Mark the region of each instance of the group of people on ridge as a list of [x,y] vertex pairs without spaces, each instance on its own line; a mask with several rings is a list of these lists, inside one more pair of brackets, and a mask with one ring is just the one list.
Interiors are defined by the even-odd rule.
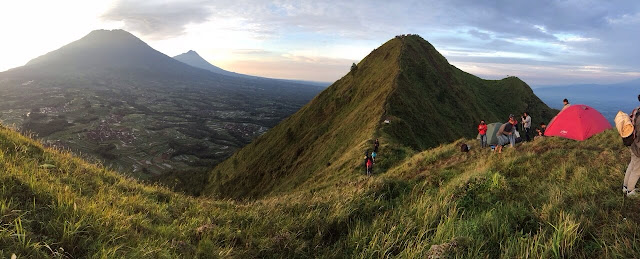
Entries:
[[374,147],[373,152],[369,153],[368,151],[365,151],[364,163],[365,167],[365,171],[368,176],[372,175],[373,173],[373,168],[378,151],[379,147],[379,141],[377,138],[374,143]]
[[[498,142],[496,149],[498,153],[502,153],[502,148],[508,144],[513,148],[518,141],[531,141],[531,137],[532,133],[531,129],[532,123],[531,117],[528,112],[524,112],[521,117],[521,125],[524,135],[522,139],[517,139],[516,133],[518,124],[514,114],[510,114],[507,122],[501,125],[496,134]],[[487,132],[488,128],[485,121],[481,119],[478,129],[480,144],[482,148],[488,147],[487,140]],[[540,138],[544,136],[546,125],[545,123],[540,123],[540,127],[536,129],[537,134],[532,138],[535,139]],[[567,99],[565,99],[565,108],[568,103]]]
[[[626,170],[622,190],[625,195],[630,197],[638,195],[635,186],[640,178],[640,134],[636,133],[640,125],[640,120],[637,120],[640,115],[640,107],[636,107],[630,115],[631,120],[634,126],[633,139],[633,143],[629,147],[631,155],[631,160]],[[504,145],[510,144],[512,148],[516,142],[515,134],[518,123],[513,114],[511,114],[508,121],[500,126],[496,134],[498,141],[498,145],[496,149],[501,153]],[[365,151],[364,164],[366,171],[367,176],[373,175],[373,168],[379,147],[379,140],[375,139],[373,152]],[[530,135],[532,122],[528,112],[524,112],[521,118],[522,126],[524,133],[524,141],[531,141]],[[484,120],[481,120],[477,128],[480,136],[481,147],[484,148],[488,147],[487,142],[487,133],[488,127]],[[546,123],[540,123],[540,127],[536,131],[537,133],[534,139],[545,137]],[[562,109],[563,110],[570,106],[569,100],[565,99],[563,101],[564,105]],[[638,101],[640,101],[640,95],[638,95]]]

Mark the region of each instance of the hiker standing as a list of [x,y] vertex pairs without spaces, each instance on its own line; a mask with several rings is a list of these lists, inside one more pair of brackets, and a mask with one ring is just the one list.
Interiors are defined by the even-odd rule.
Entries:
[[367,155],[366,163],[367,175],[370,176],[373,172],[373,161],[372,157],[368,156]]
[[517,129],[518,122],[517,121],[515,118],[515,115],[511,114],[509,117],[509,119],[508,123],[509,123],[513,126],[509,128],[507,128],[507,130],[510,129],[511,134],[507,137],[509,137],[510,146],[513,147],[514,147],[516,142],[516,138],[515,134],[514,134]]
[[484,120],[481,120],[479,125],[478,126],[478,131],[480,135],[480,137],[481,147],[484,148],[487,146],[487,138],[486,134],[487,130],[487,126]]
[[568,99],[565,98],[563,101],[564,106],[563,107],[561,110],[561,111],[567,108],[571,105],[568,100]]
[[376,160],[377,153],[374,151],[373,153],[372,151],[371,157],[374,164],[375,164],[375,160]]
[[522,122],[524,130],[525,137],[525,141],[529,142],[530,140],[531,119],[531,118],[528,113],[529,112],[524,112],[523,114],[523,118]]
[[364,162],[365,174],[368,173],[368,168],[367,163],[369,159],[369,155],[368,151],[365,151]]
[[498,140],[498,145],[496,149],[497,149],[498,153],[501,153],[504,146],[508,144],[510,141],[510,136],[514,134],[513,133],[512,131],[514,128],[513,124],[511,123],[512,119],[509,119],[511,120],[501,125],[497,133],[496,132],[496,136]]
[[[639,115],[640,117],[640,107],[637,107],[632,111],[631,116],[631,120],[634,127],[633,136],[633,143],[629,146],[631,154],[631,159],[626,171],[623,186],[623,192],[625,192],[628,197],[632,197],[637,195],[635,188],[639,178],[640,178],[640,136],[638,136],[637,131],[639,126],[640,120]],[[640,102],[640,95],[638,95],[638,99]]]
[[374,152],[376,152],[377,154],[379,146],[379,141],[377,138],[374,143]]

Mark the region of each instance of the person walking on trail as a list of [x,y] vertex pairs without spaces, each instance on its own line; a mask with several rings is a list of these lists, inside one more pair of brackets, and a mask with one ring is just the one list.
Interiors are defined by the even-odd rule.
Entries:
[[496,136],[498,140],[498,145],[496,149],[498,153],[502,153],[502,150],[504,146],[510,143],[510,136],[513,135],[514,126],[511,121],[513,120],[511,119],[507,122],[501,125],[497,133],[496,132]]
[[531,117],[529,116],[528,112],[524,112],[523,114],[522,121],[525,137],[525,141],[529,142],[530,140],[531,121]]
[[369,177],[373,172],[373,160],[371,156],[367,156],[366,164],[367,174]]
[[365,151],[364,162],[365,174],[368,173],[368,168],[367,163],[369,159],[369,155],[368,151]]
[[373,153],[372,151],[371,157],[374,164],[375,164],[375,160],[376,160],[377,153],[374,151]]
[[[633,126],[634,124],[633,139],[633,143],[629,147],[631,153],[631,157],[630,162],[626,170],[623,185],[623,192],[626,193],[627,197],[632,197],[637,196],[639,191],[637,192],[635,187],[637,183],[640,178],[640,137],[637,131],[639,130],[640,124],[640,107],[636,107],[630,115]],[[638,99],[640,102],[640,95],[638,95]]]
[[568,100],[568,99],[565,98],[563,101],[564,106],[563,107],[561,110],[561,111],[567,108],[571,105]]
[[486,134],[487,130],[487,126],[484,120],[481,120],[479,125],[478,126],[478,131],[480,135],[480,137],[481,147],[484,148],[487,146],[487,138]]
[[377,138],[374,143],[374,152],[376,152],[377,154],[379,146],[379,141]]

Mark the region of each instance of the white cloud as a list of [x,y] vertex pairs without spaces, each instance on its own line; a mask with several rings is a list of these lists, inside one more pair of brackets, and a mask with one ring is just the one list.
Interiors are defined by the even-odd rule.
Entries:
[[626,24],[635,24],[640,23],[640,11],[639,13],[629,14],[625,14],[615,17],[608,17],[606,18],[608,23],[613,25]]
[[[287,0],[262,1],[248,0],[153,0],[81,1],[77,0],[45,1],[0,1],[0,28],[4,36],[1,51],[0,70],[23,64],[34,57],[45,53],[83,36],[93,29],[104,28],[126,28],[155,48],[169,55],[175,55],[192,48],[214,64],[228,68],[239,62],[287,62],[307,63],[325,60],[360,60],[373,49],[397,34],[417,33],[436,45],[449,59],[480,64],[503,62],[503,66],[489,66],[496,71],[487,74],[500,74],[498,68],[508,70],[514,65],[530,65],[540,80],[564,80],[561,73],[566,73],[566,78],[575,78],[575,73],[584,73],[585,78],[593,77],[592,71],[579,71],[574,68],[598,65],[625,71],[621,76],[633,75],[640,65],[640,52],[635,51],[640,40],[640,1],[502,1],[494,2],[463,0],[438,1],[434,0],[403,0],[399,1],[365,0],[341,1]],[[538,69],[539,64],[544,63],[551,69]],[[567,63],[572,67],[563,67],[558,63]],[[257,52],[243,52],[240,50],[261,50]],[[334,80],[340,76],[335,76],[322,81]]]

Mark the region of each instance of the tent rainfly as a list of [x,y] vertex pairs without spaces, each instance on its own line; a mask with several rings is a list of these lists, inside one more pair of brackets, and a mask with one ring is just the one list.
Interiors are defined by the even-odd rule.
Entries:
[[602,114],[595,109],[589,106],[580,104],[574,104],[561,111],[549,124],[545,132],[545,136],[555,136],[572,139],[580,141],[584,141],[592,136],[613,127]]

